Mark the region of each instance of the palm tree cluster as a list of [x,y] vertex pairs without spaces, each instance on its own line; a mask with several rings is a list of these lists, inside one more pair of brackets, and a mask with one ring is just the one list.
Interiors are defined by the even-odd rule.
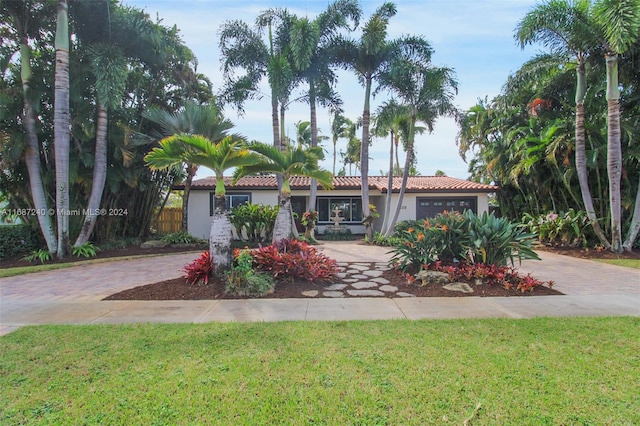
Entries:
[[[502,187],[498,197],[499,205],[504,214],[516,219],[525,212],[533,215],[546,214],[549,210],[566,211],[577,206],[586,211],[595,235],[603,245],[616,252],[632,248],[640,228],[640,196],[638,181],[640,177],[637,136],[640,132],[640,87],[638,79],[640,72],[640,0],[548,0],[534,7],[517,25],[514,35],[519,46],[538,43],[548,48],[548,53],[538,55],[529,61],[508,80],[501,94],[491,101],[481,101],[461,117],[458,140],[461,156],[471,155],[470,170],[475,178],[494,182]],[[623,229],[627,237],[622,240]]]
[[[180,175],[175,171],[151,172],[142,159],[151,147],[151,142],[135,136],[151,132],[151,125],[141,114],[148,106],[155,105],[169,111],[177,111],[186,101],[208,102],[213,99],[212,87],[207,78],[197,73],[195,56],[182,42],[176,29],[155,22],[142,10],[124,6],[113,0],[44,2],[33,0],[0,2],[0,62],[1,66],[0,91],[2,98],[0,141],[0,190],[14,208],[31,209],[38,214],[26,215],[21,220],[40,228],[49,251],[63,257],[69,252],[71,243],[78,246],[92,238],[99,241],[120,237],[142,237],[147,234],[155,211],[166,191]],[[100,215],[104,211],[128,212],[121,215]]]
[[[208,80],[196,72],[197,60],[180,39],[178,28],[167,28],[138,9],[124,6],[115,0],[42,2],[34,0],[0,2],[2,94],[8,103],[2,111],[0,190],[13,206],[55,213],[22,218],[29,223],[37,220],[50,252],[62,257],[69,252],[73,236],[77,247],[92,238],[99,241],[119,236],[145,236],[154,214],[174,182],[184,179],[183,229],[187,227],[190,184],[199,166],[212,168],[221,187],[216,190],[216,210],[225,227],[223,171],[235,169],[238,176],[263,171],[278,176],[283,219],[276,236],[287,236],[296,229],[291,226],[288,177],[299,174],[311,177],[309,208],[315,207],[317,186],[331,187],[331,174],[318,167],[324,156],[317,122],[318,108],[328,108],[332,115],[333,170],[336,174],[336,142],[342,137],[349,141],[344,163],[357,166],[362,178],[363,219],[371,225],[368,182],[371,135],[392,134],[391,153],[395,150],[396,163],[387,174],[403,174],[403,185],[415,166],[414,150],[415,134],[425,128],[431,131],[438,116],[456,114],[452,101],[457,87],[453,70],[431,64],[432,46],[421,36],[386,37],[389,21],[397,12],[395,4],[386,1],[361,26],[362,10],[357,0],[335,0],[314,18],[297,16],[286,9],[272,8],[259,13],[253,25],[239,20],[225,22],[219,30],[224,82],[216,97]],[[262,97],[261,85],[266,81],[270,91],[273,144],[247,143],[241,135],[229,133],[234,125],[223,117],[223,109],[232,107],[242,114],[245,101]],[[363,116],[350,121],[341,110],[342,101],[335,90],[340,69],[352,71],[364,86]],[[309,104],[309,120],[299,122],[297,140],[286,138],[284,123],[287,109],[296,100]],[[380,118],[371,116],[371,97],[382,90],[396,95],[398,108],[379,112]],[[401,204],[394,213],[387,206],[385,230],[391,230]],[[400,168],[398,152],[400,138],[407,153],[404,167]],[[127,216],[101,217],[104,209],[127,211]],[[212,235],[212,244],[228,244]],[[372,237],[373,227],[367,226],[368,237]],[[401,132],[394,122],[404,122]],[[72,211],[86,212],[78,217]]]

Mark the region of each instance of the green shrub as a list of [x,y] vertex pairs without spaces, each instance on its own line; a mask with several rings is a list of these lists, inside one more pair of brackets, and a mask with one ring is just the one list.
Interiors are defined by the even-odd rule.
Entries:
[[400,241],[399,237],[394,236],[386,237],[382,234],[376,231],[375,230],[373,239],[371,242],[373,245],[389,247],[397,245]]
[[31,252],[38,249],[43,246],[40,235],[38,230],[30,227],[29,225],[4,225],[0,226],[0,258],[5,258],[14,256],[25,253]]
[[478,216],[469,210],[462,215],[456,212],[439,214],[435,218],[418,221],[406,221],[396,228],[395,241],[391,262],[404,271],[411,267],[418,269],[438,261],[448,264],[458,261],[477,262],[494,265],[505,265],[509,259],[513,265],[515,259],[540,259],[531,248],[536,236],[527,232],[522,225],[512,223],[505,219],[486,214]]
[[496,218],[492,212],[489,216],[486,212],[479,216],[468,210],[464,215],[469,221],[468,238],[469,236],[468,247],[473,253],[474,261],[492,265],[506,265],[509,260],[513,266],[515,259],[521,260],[526,259],[540,259],[532,249],[536,236],[527,232],[523,224],[511,223],[507,218]]
[[178,232],[167,234],[162,237],[161,240],[169,244],[183,244],[198,243],[202,241],[198,238],[192,236],[186,231],[178,231]]
[[591,230],[588,218],[586,212],[571,210],[557,214],[553,212],[535,217],[527,213],[524,214],[522,221],[528,228],[530,232],[538,235],[538,238],[541,243],[549,246],[574,247],[582,246],[586,248],[589,244],[590,237],[589,232]]
[[230,219],[233,226],[239,239],[255,242],[271,241],[276,218],[279,208],[278,206],[274,206],[255,204],[243,204],[232,209],[230,215]]
[[226,274],[225,281],[225,293],[245,297],[260,297],[272,292],[275,285],[275,281],[270,275],[253,270],[253,257],[247,248],[242,250],[236,250],[234,254],[234,263],[231,270]]
[[86,242],[81,245],[76,247],[72,247],[72,254],[77,257],[85,257],[83,258],[96,257],[97,252],[101,250],[90,242]]
[[46,249],[39,249],[41,250],[36,250],[32,252],[28,255],[22,259],[32,263],[38,263],[43,264],[48,261],[51,260],[52,256],[50,252]]
[[353,240],[353,236],[351,230],[348,228],[337,230],[326,228],[323,236],[323,240],[334,241]]
[[103,250],[124,249],[131,246],[139,246],[142,242],[141,238],[133,237],[125,237],[123,238],[116,238],[101,242],[100,246]]

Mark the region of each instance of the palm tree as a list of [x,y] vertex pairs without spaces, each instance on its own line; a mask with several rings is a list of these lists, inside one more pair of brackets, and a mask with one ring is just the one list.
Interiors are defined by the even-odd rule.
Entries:
[[57,20],[55,42],[55,81],[54,104],[54,142],[56,178],[56,201],[58,236],[57,256],[62,259],[68,253],[70,245],[69,236],[69,163],[70,142],[69,123],[69,38],[68,7],[67,0],[57,0]]
[[[34,111],[31,83],[32,72],[31,65],[31,49],[29,45],[29,37],[39,30],[39,26],[30,24],[35,18],[32,14],[38,9],[28,2],[1,2],[0,7],[6,8],[8,13],[11,17],[19,39],[22,88],[23,92],[23,124],[27,140],[27,148],[24,153],[24,157],[29,177],[29,185],[34,208],[40,212],[48,211],[48,209],[41,172],[40,153],[40,146],[36,130],[36,117]],[[50,253],[55,253],[57,249],[56,233],[52,221],[52,217],[48,214],[37,215],[40,228]]]
[[215,203],[210,236],[210,253],[217,270],[224,271],[231,265],[232,227],[226,208],[224,174],[226,170],[255,164],[261,159],[247,149],[244,140],[227,136],[216,144],[204,136],[198,135],[178,134],[160,140],[160,146],[155,148],[145,156],[145,160],[151,169],[165,169],[179,166],[184,163],[193,164],[207,167],[215,173],[216,186],[215,191]]
[[339,138],[343,138],[347,137],[347,131],[349,127],[353,124],[350,120],[342,115],[341,112],[336,110],[332,117],[331,123],[331,127],[333,147],[333,165],[332,172],[335,176],[336,158],[337,150],[337,142]]
[[[240,20],[228,21],[223,24],[220,31],[220,46],[222,58],[222,68],[225,80],[225,85],[221,97],[223,102],[233,104],[241,114],[246,100],[263,98],[259,88],[260,82],[266,77],[270,86],[273,144],[276,148],[281,146],[281,125],[279,115],[279,106],[284,106],[294,85],[295,75],[289,60],[288,52],[291,17],[285,9],[269,9],[261,14],[256,21],[256,29],[250,28],[248,24]],[[263,40],[263,30],[267,30],[267,41]],[[243,75],[235,76],[237,71],[243,71]]]
[[[334,59],[331,51],[333,47],[333,40],[340,29],[348,29],[352,23],[354,28],[358,25],[361,13],[360,7],[357,0],[336,0],[313,20],[294,17],[291,29],[290,47],[294,65],[301,78],[308,84],[308,98],[310,109],[310,117],[311,147],[317,147],[318,143],[317,114],[316,110],[318,86],[327,83],[331,85],[337,79],[330,67]],[[315,208],[316,200],[317,182],[311,178],[309,205],[311,209]]]
[[[215,104],[203,105],[190,101],[176,112],[172,113],[156,107],[151,108],[143,113],[143,117],[159,126],[161,130],[158,138],[181,134],[200,135],[215,143],[220,141],[227,136],[227,132],[234,126],[232,122],[224,118],[219,108]],[[197,164],[185,163],[178,166],[185,170],[184,191],[182,202],[182,230],[187,232],[188,222],[188,205],[192,181],[198,168]],[[242,139],[241,135],[233,134],[234,139]]]
[[[383,73],[397,57],[403,54],[410,54],[422,58],[430,56],[431,48],[421,37],[404,37],[390,41],[386,40],[389,19],[396,14],[396,7],[394,3],[386,2],[378,8],[363,27],[361,39],[357,41],[341,37],[336,39],[335,46],[339,63],[344,67],[355,72],[365,87],[365,95],[362,120],[362,135],[360,159],[362,205],[364,218],[369,218],[369,189],[368,185],[369,163],[369,152],[370,138],[369,134],[370,116],[370,103],[373,81]],[[371,242],[373,235],[373,228],[367,228],[367,237]]]
[[390,236],[399,215],[413,159],[415,135],[415,125],[418,120],[424,123],[429,131],[432,132],[437,118],[441,116],[457,116],[457,110],[453,104],[453,99],[457,91],[457,83],[455,79],[453,70],[445,67],[431,67],[428,57],[424,57],[419,60],[411,57],[407,57],[402,60],[394,62],[390,71],[381,75],[380,80],[382,85],[391,89],[399,96],[409,109],[410,115],[408,142],[402,181],[396,208],[392,218],[388,225],[386,235]]
[[515,36],[521,47],[534,43],[540,43],[549,48],[554,55],[560,58],[570,57],[576,59],[575,132],[575,155],[576,169],[582,197],[586,212],[592,227],[603,245],[612,248],[600,226],[595,211],[588,181],[586,151],[585,126],[585,109],[584,102],[587,89],[585,71],[586,60],[594,48],[594,27],[591,17],[591,2],[587,0],[570,1],[566,0],[550,0],[538,5],[532,10],[517,24]]
[[[604,38],[607,84],[606,98],[608,103],[608,161],[609,195],[611,214],[612,251],[619,253],[623,251],[621,220],[622,211],[621,198],[622,154],[620,125],[620,107],[619,103],[620,93],[618,81],[618,68],[619,56],[625,53],[633,44],[637,42],[640,31],[640,0],[599,0],[594,7],[595,17],[603,32]],[[631,250],[633,241],[627,241],[624,245]]]
[[107,135],[108,111],[118,107],[126,86],[127,74],[127,63],[121,49],[114,45],[101,43],[90,46],[88,50],[93,73],[96,77],[97,107],[98,111],[96,123],[96,143],[92,186],[87,208],[88,212],[85,216],[81,230],[74,245],[79,246],[85,243],[92,234],[96,221],[98,211],[102,197],[107,175]]
[[249,149],[261,156],[255,163],[238,168],[233,175],[236,181],[243,176],[259,173],[274,173],[282,178],[282,186],[279,197],[279,210],[274,227],[273,242],[283,239],[297,236],[290,200],[291,195],[290,180],[291,176],[303,176],[316,179],[324,189],[329,189],[333,188],[332,175],[329,171],[319,168],[318,162],[322,157],[322,150],[318,147],[305,148],[299,147],[288,147],[283,151],[262,143],[257,142],[250,145]]

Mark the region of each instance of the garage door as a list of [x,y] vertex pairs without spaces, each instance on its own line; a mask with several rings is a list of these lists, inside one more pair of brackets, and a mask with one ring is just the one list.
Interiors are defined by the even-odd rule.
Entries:
[[455,198],[451,197],[433,198],[428,198],[417,198],[417,207],[416,209],[417,219],[431,218],[445,211],[457,211],[462,213],[465,210],[469,209],[476,213],[477,213],[477,197],[467,197]]

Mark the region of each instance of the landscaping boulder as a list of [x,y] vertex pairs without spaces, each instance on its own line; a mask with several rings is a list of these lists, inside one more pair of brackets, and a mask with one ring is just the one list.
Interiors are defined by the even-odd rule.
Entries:
[[163,248],[169,245],[165,242],[161,240],[151,240],[145,242],[141,244],[140,248],[144,249],[157,248]]
[[448,284],[443,286],[443,288],[447,289],[447,290],[460,292],[465,293],[473,293],[474,291],[468,284],[461,282],[453,282],[455,283]]
[[422,280],[422,287],[427,285],[436,283],[441,285],[450,283],[451,281],[447,273],[436,271],[422,270],[416,274],[416,279]]

